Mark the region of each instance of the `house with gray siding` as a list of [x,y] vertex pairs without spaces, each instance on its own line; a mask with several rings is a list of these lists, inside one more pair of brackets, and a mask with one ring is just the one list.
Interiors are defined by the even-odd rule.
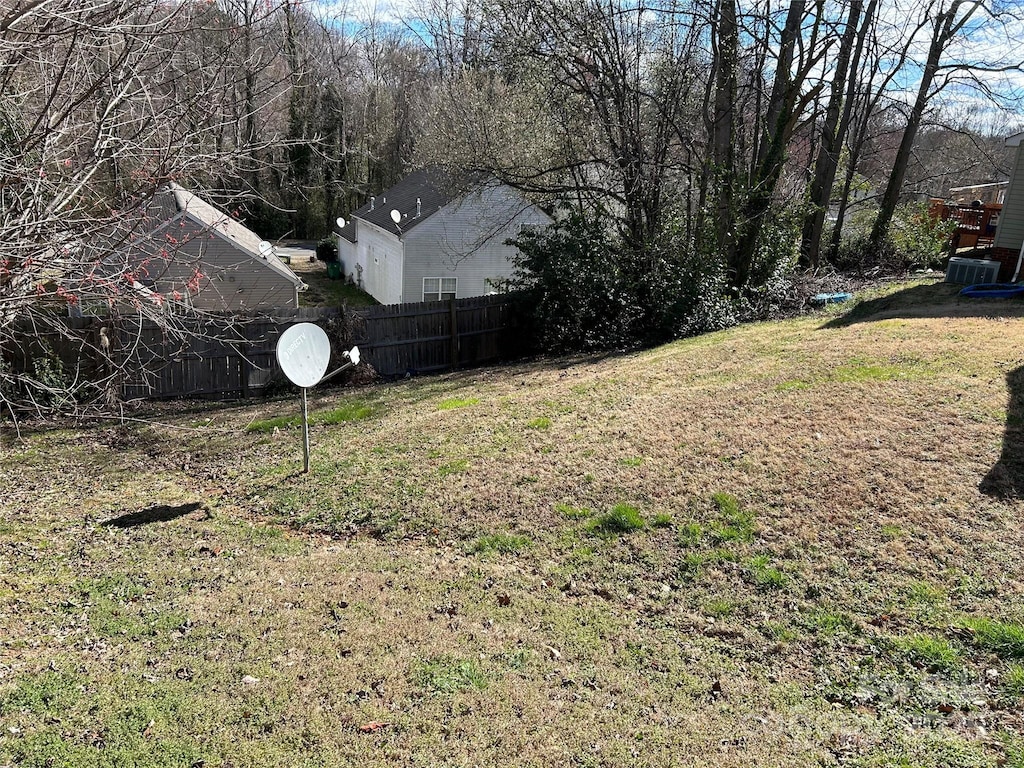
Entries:
[[229,215],[173,182],[159,190],[120,251],[138,291],[152,301],[160,301],[170,307],[180,304],[196,310],[215,312],[264,313],[276,309],[298,307],[298,293],[307,287],[278,256],[273,247]]
[[527,228],[547,227],[551,222],[550,217],[516,190],[493,179],[466,183],[431,168],[412,173],[394,186],[370,198],[369,202],[352,213],[338,233],[339,253],[344,275],[383,304],[409,303],[487,295],[512,276],[517,249],[507,242]]
[[1015,157],[999,220],[994,239],[992,258],[1001,262],[1000,280],[1011,280],[1015,272],[1018,259],[1024,246],[1024,132],[1013,135],[1006,139],[1006,145],[1016,148]]

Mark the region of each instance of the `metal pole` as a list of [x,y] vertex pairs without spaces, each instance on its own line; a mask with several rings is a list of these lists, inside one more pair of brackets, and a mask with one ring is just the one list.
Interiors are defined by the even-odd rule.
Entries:
[[302,400],[302,419],[303,441],[303,451],[304,467],[303,472],[308,474],[309,470],[309,440],[308,417],[307,390],[306,386],[301,388]]

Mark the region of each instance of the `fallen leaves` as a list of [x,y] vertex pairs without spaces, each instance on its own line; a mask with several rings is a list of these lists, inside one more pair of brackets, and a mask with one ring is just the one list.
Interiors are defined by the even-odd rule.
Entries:
[[363,724],[358,727],[358,732],[366,734],[375,733],[391,724],[387,722],[381,721],[370,721]]

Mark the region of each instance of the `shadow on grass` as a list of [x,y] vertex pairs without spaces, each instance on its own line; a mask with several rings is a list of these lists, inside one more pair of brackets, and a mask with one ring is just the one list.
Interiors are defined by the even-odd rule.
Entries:
[[995,498],[1008,499],[1024,497],[1024,365],[1011,371],[1007,375],[1008,398],[1006,423],[1004,432],[1001,456],[979,485],[979,491]]
[[822,329],[844,328],[859,323],[898,318],[970,317],[1024,317],[1024,303],[1019,299],[980,299],[960,298],[959,293],[963,285],[939,282],[931,284],[916,285],[893,293],[856,303],[848,312],[822,325]]
[[125,514],[102,523],[103,526],[125,529],[160,522],[167,522],[203,509],[203,503],[194,502],[175,506],[165,505],[155,505],[138,511]]

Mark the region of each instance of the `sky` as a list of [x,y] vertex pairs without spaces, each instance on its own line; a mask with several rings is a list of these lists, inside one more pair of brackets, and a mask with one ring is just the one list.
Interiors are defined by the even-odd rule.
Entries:
[[[1015,132],[1024,126],[1024,0],[967,0],[960,7],[978,6],[964,32],[947,50],[943,62],[949,64],[981,64],[993,71],[975,72],[971,77],[962,71],[947,70],[951,79],[949,84],[936,100],[954,112],[975,113],[979,122],[997,132],[1001,129]],[[416,19],[429,4],[460,6],[465,0],[306,0],[306,4],[318,14],[353,26],[370,19],[408,29],[416,28]],[[925,7],[939,3],[947,7],[952,0],[881,0],[880,15],[883,25],[894,42],[923,21]],[[927,51],[928,35],[926,30],[911,48],[911,56],[918,63],[908,66],[895,83],[893,98],[909,102],[915,97]],[[738,0],[741,8],[752,9],[768,0]],[[826,0],[832,13],[840,13],[842,0]],[[785,10],[784,0],[771,0],[773,8]],[[712,0],[695,0],[702,5],[709,5]],[[1012,65],[1018,66],[1013,70],[1005,69]]]

